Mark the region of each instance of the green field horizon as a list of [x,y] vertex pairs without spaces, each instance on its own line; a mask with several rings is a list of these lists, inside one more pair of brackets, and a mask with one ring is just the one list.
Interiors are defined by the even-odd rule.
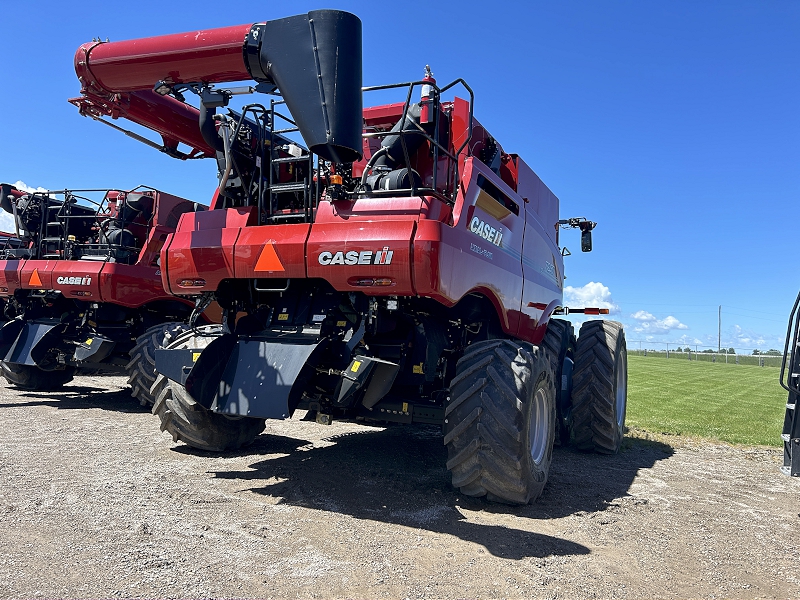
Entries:
[[777,369],[746,365],[673,360],[629,354],[628,359],[628,399],[626,426],[656,434],[698,437],[734,444],[776,446],[782,446],[781,434],[785,412],[787,393],[779,384]]

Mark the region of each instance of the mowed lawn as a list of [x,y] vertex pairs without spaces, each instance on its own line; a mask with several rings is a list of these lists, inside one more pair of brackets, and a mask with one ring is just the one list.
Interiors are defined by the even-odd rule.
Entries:
[[745,365],[701,362],[628,355],[628,401],[626,425],[654,433],[702,437],[739,444],[780,446],[787,394],[778,382],[779,369]]

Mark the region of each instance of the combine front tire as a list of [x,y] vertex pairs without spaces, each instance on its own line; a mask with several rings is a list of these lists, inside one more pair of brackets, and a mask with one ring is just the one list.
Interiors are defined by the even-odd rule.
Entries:
[[156,398],[151,395],[150,391],[155,381],[157,374],[155,367],[155,350],[159,348],[165,348],[181,334],[187,330],[188,326],[182,323],[172,322],[154,326],[146,330],[144,334],[137,338],[136,344],[130,353],[130,360],[126,367],[128,375],[128,383],[131,387],[131,395],[139,400],[141,406],[154,405]]
[[585,322],[581,327],[576,347],[573,383],[571,430],[573,445],[582,450],[613,454],[619,451],[623,438],[627,399],[627,357],[625,337],[622,325],[617,322],[596,320]]
[[445,441],[448,451],[447,466],[452,475],[453,485],[467,495],[510,504],[526,504],[536,499],[545,487],[551,460],[555,431],[555,389],[549,357],[544,349],[533,347],[531,351],[511,340],[491,340],[473,344],[458,362],[456,375],[450,384],[449,399],[445,412]]
[[59,390],[73,379],[75,372],[75,367],[70,367],[49,371],[44,370],[36,366],[2,362],[0,368],[3,377],[11,384],[21,389],[35,391],[55,391]]
[[[184,386],[160,374],[156,378],[151,393],[156,400],[151,412],[159,417],[162,431],[168,431],[172,436],[174,441],[181,441],[194,448],[215,452],[234,450],[250,444],[265,428],[265,420],[246,417],[235,417],[211,412],[199,404],[189,395]],[[199,329],[199,335],[191,330],[181,335],[168,347],[173,348],[191,348],[201,350],[214,338],[208,336],[220,330],[220,326],[206,326]]]

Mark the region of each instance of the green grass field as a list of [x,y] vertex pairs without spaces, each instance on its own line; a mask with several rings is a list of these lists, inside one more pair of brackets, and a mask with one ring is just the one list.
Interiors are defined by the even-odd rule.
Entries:
[[777,369],[745,365],[671,360],[629,355],[628,403],[626,426],[658,434],[693,436],[739,444],[780,446],[787,394],[779,384]]

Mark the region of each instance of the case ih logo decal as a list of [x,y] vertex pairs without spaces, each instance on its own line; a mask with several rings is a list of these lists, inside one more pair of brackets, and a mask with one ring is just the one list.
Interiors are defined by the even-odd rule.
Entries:
[[62,277],[57,277],[57,283],[63,285],[74,285],[89,286],[91,283],[91,277]]
[[499,247],[501,243],[503,232],[502,228],[496,228],[491,226],[480,219],[479,217],[475,216],[470,222],[468,227],[470,231],[481,237],[487,241]]
[[393,252],[388,246],[377,252],[369,251],[352,251],[346,252],[340,251],[336,252],[324,251],[319,254],[318,259],[319,264],[324,266],[341,264],[342,265],[390,265],[392,260]]

